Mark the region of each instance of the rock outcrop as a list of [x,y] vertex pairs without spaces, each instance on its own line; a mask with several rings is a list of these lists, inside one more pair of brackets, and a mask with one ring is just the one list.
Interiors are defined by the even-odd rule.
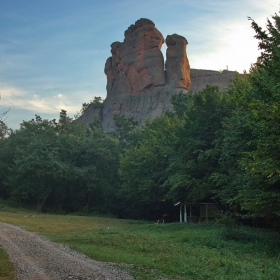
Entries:
[[[195,93],[202,90],[207,84],[214,85],[218,85],[221,90],[226,89],[229,85],[234,76],[237,72],[233,71],[223,70],[222,72],[218,71],[209,70],[195,69],[191,69],[191,75],[190,73],[191,80],[191,84],[190,91],[194,93]],[[238,75],[242,76],[242,73]]]
[[[158,116],[162,115],[165,111],[172,109],[172,105],[170,101],[172,95],[181,91],[188,92],[190,85],[190,68],[186,52],[187,40],[183,37],[176,34],[167,36],[166,40],[151,20],[142,18],[129,27],[124,34],[125,37],[123,42],[115,42],[111,44],[111,56],[106,61],[104,71],[107,77],[107,94],[102,111],[93,113],[92,109],[88,108],[82,117],[86,121],[90,122],[90,116],[100,116],[103,126],[106,131],[110,131],[114,129],[114,125],[113,118],[114,114],[123,114],[129,117],[133,116],[142,125],[148,118],[153,119]],[[166,41],[167,46],[166,61],[164,66],[164,59],[161,50],[162,44]],[[88,111],[92,111],[91,115]]]
[[[215,84],[219,86],[226,87],[233,76],[235,72],[225,71],[221,73],[217,71],[190,69],[189,63],[186,52],[186,48],[188,43],[185,38],[177,34],[169,35],[164,39],[162,34],[156,29],[155,25],[151,20],[142,18],[129,27],[124,34],[125,37],[123,42],[115,42],[111,44],[111,56],[106,60],[104,71],[107,77],[107,95],[102,109],[93,109],[90,105],[79,119],[90,123],[95,116],[100,119],[103,127],[106,131],[110,131],[114,130],[114,125],[113,116],[116,114],[122,114],[128,117],[134,117],[141,125],[148,119],[153,119],[164,114],[167,110],[171,110],[173,106],[170,102],[172,95],[181,92],[187,93],[191,87],[191,92],[196,92],[206,86],[206,84]],[[165,68],[164,65],[164,60],[161,48],[164,42],[167,44]]]
[[176,34],[167,36],[166,41],[167,47],[166,58],[166,71],[164,71],[164,59],[161,50],[164,39],[161,33],[155,28],[155,24],[151,21],[147,19],[140,19],[128,28],[125,32],[125,38],[123,43],[115,42],[111,44],[111,52],[112,56],[107,59],[104,71],[107,76],[107,96],[125,93],[143,94],[151,92],[158,87],[162,87],[168,84],[175,88],[180,88],[187,91],[190,86],[190,69],[186,53],[187,40],[183,37]]
[[167,46],[165,67],[166,71],[166,82],[171,85],[175,88],[180,88],[184,90],[188,90],[191,84],[190,73],[190,68],[188,59],[186,53],[186,47],[188,43],[185,38],[176,34],[167,36],[165,41]]

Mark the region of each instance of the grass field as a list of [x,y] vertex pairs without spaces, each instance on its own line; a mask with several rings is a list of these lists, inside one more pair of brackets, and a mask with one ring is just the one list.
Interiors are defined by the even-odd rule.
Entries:
[[[26,229],[48,237],[54,241],[63,243],[68,245],[73,249],[80,251],[97,260],[120,263],[133,264],[133,266],[122,268],[127,270],[138,279],[158,279],[162,278],[175,279],[189,279],[254,280],[259,279],[280,280],[280,247],[279,235],[270,231],[260,230],[237,226],[227,227],[217,223],[186,224],[182,223],[160,224],[129,220],[120,220],[111,218],[91,216],[49,215],[13,210],[15,211],[0,211],[0,221],[20,226]],[[4,277],[3,272],[0,268],[0,279],[9,279]]]
[[4,251],[0,249],[0,279],[3,280],[10,280],[15,279],[15,273],[14,268],[12,264],[9,260],[7,255]]

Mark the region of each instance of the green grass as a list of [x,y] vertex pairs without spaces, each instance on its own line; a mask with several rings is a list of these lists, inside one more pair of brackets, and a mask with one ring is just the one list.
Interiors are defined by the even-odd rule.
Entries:
[[0,279],[3,280],[9,280],[16,279],[15,276],[15,272],[13,264],[9,261],[7,254],[1,249],[0,250]]
[[164,278],[173,279],[250,280],[264,279],[275,280],[280,278],[280,245],[279,236],[271,231],[261,230],[238,226],[230,228],[217,223],[186,224],[182,223],[164,224],[157,224],[140,221],[126,220],[120,220],[111,218],[62,215],[50,215],[19,211],[0,211],[0,221],[21,226],[28,230],[48,237],[54,241],[68,244],[71,248],[84,253],[96,260],[128,264],[132,266],[121,266],[139,279],[157,279]]

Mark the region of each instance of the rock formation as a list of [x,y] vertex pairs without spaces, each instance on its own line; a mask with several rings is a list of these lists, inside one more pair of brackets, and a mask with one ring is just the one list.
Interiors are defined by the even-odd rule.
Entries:
[[[104,71],[107,77],[107,95],[102,112],[102,124],[105,130],[110,131],[114,129],[114,125],[113,118],[114,114],[123,114],[129,117],[133,116],[142,125],[147,118],[153,119],[163,114],[167,110],[173,109],[170,100],[172,95],[181,91],[187,92],[190,86],[190,69],[186,53],[187,40],[183,37],[175,34],[166,37],[167,49],[167,59],[164,70],[164,60],[161,48],[164,41],[163,35],[156,29],[155,25],[151,20],[142,18],[129,27],[124,34],[125,37],[123,42],[115,42],[111,44],[111,52],[112,56],[107,59]],[[85,111],[84,119],[89,120],[89,114]]]
[[[191,75],[190,73],[191,80],[191,84],[190,91],[194,93],[195,93],[202,90],[208,84],[213,85],[217,85],[222,90],[227,88],[230,82],[234,76],[237,72],[225,70],[221,71],[223,72],[218,71],[208,70],[195,69],[191,69]],[[242,76],[242,73],[238,75]]]
[[167,36],[165,41],[167,45],[166,58],[165,68],[166,70],[166,82],[170,84],[176,88],[180,88],[184,90],[188,90],[191,84],[190,75],[190,68],[188,60],[186,53],[186,47],[188,43],[185,38],[176,34]]
[[123,114],[129,117],[134,117],[141,125],[148,119],[152,119],[163,114],[168,110],[172,109],[171,99],[172,95],[181,92],[187,93],[191,86],[192,93],[204,88],[208,84],[213,84],[222,85],[226,87],[234,72],[221,73],[217,71],[199,70],[190,70],[186,49],[188,43],[186,39],[179,35],[175,34],[167,36],[165,42],[167,46],[165,68],[163,55],[161,49],[164,39],[161,33],[156,29],[155,25],[151,20],[142,18],[137,21],[126,30],[124,34],[125,37],[123,42],[115,42],[111,44],[111,56],[106,60],[104,71],[107,77],[107,95],[102,109],[93,109],[90,105],[79,119],[90,123],[95,116],[100,119],[105,130],[110,131],[114,130],[114,123],[113,118],[114,114]]
[[155,24],[151,21],[147,19],[140,19],[128,28],[125,32],[125,38],[123,43],[115,42],[111,44],[111,52],[112,56],[107,59],[104,71],[107,76],[107,96],[124,93],[142,94],[151,92],[158,87],[162,87],[168,84],[175,88],[180,88],[184,90],[188,90],[190,86],[190,69],[186,53],[187,40],[183,37],[176,34],[167,36],[166,41],[167,47],[166,58],[166,71],[164,71],[164,59],[161,50],[164,39],[161,33],[155,28]]

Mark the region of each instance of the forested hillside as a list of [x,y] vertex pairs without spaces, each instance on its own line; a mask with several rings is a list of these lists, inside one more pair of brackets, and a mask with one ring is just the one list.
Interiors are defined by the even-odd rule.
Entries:
[[164,213],[173,213],[174,203],[182,199],[194,202],[215,200],[221,210],[245,218],[265,218],[270,224],[280,216],[280,35],[280,17],[276,15],[269,20],[265,31],[255,21],[250,19],[262,52],[258,60],[242,78],[237,75],[227,90],[221,91],[218,87],[209,86],[194,95],[182,93],[173,96],[172,101],[175,110],[148,122],[140,129],[134,119],[121,116],[115,116],[116,129],[114,133],[105,133],[97,120],[89,126],[68,118],[66,112],[62,110],[59,120],[44,120],[39,116],[29,121],[24,121],[17,131],[9,131],[2,119],[0,126],[0,198],[46,211],[85,212],[111,213],[120,217],[144,219],[156,219]]

